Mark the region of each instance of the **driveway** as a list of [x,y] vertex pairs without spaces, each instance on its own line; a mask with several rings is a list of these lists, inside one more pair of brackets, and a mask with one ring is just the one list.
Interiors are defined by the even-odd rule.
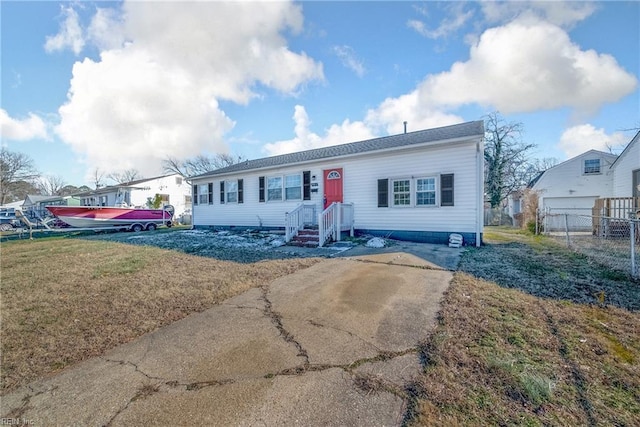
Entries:
[[410,413],[413,385],[421,370],[420,345],[433,330],[440,300],[452,277],[452,272],[409,252],[383,252],[327,259],[309,268],[248,291],[206,311],[193,315],[117,348],[100,357],[81,363],[54,376],[36,382],[2,398],[2,416],[31,422],[35,425],[297,425],[399,425]]

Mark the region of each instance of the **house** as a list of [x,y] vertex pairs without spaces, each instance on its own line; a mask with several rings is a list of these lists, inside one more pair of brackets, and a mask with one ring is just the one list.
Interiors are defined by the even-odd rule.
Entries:
[[[360,233],[422,242],[447,243],[451,233],[462,234],[465,244],[480,245],[483,231],[483,150],[484,126],[482,120],[430,129],[282,155],[246,161],[191,178],[193,189],[193,223],[195,228],[223,229],[228,228],[285,229],[289,236],[288,221],[304,208],[304,223],[315,224],[322,230],[332,222],[323,220],[334,205],[345,209],[335,213],[336,217],[349,217],[349,227]],[[290,230],[294,233],[301,227],[294,227]]]
[[51,205],[78,206],[80,205],[80,201],[72,196],[54,196],[32,195],[27,195],[22,203],[21,209],[24,215],[30,220],[34,222],[41,221],[50,215],[45,206]]
[[177,217],[183,214],[191,208],[191,187],[180,174],[171,174],[150,178],[146,178],[110,186],[106,186],[98,189],[76,194],[72,197],[79,199],[80,206],[114,206],[120,204],[136,207],[143,207],[173,205],[175,210],[174,216]]
[[611,167],[613,171],[612,196],[620,198],[629,197],[640,198],[640,131],[639,131],[614,162]]
[[531,188],[539,194],[539,208],[545,212],[555,214],[591,215],[595,200],[613,194],[613,172],[611,168],[617,157],[612,154],[596,150],[590,150],[586,152],[548,169],[539,176]]

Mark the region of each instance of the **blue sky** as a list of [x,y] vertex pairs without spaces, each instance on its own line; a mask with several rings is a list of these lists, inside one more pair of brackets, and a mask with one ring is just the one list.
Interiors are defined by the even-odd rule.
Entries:
[[523,142],[538,144],[534,156],[563,160],[590,149],[623,148],[640,126],[640,2],[321,2],[111,2],[1,1],[2,73],[0,118],[3,147],[30,155],[43,175],[60,176],[70,185],[90,184],[93,170],[109,173],[135,168],[145,176],[159,175],[164,157],[184,158],[221,152],[253,158],[355,141],[401,132],[406,119],[409,131],[480,119],[496,110],[507,120],[524,124]]

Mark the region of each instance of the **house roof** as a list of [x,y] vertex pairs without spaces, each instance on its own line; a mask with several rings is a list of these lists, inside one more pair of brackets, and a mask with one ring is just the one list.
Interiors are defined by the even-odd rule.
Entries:
[[432,142],[451,140],[477,136],[484,137],[484,121],[473,121],[454,125],[406,133],[339,145],[320,148],[246,161],[203,174],[191,177],[191,179],[273,167],[357,154],[397,148]]
[[635,143],[637,143],[640,138],[640,132],[639,130],[636,134],[625,148],[620,154],[616,160],[612,163],[611,168],[613,168],[616,163],[624,156],[630,151],[630,147]]
[[103,187],[93,190],[73,194],[74,197],[78,197],[109,193],[114,192],[121,188],[132,188],[138,185],[143,184],[147,182],[162,178],[174,176],[180,174],[172,173],[173,174],[164,175],[148,178],[144,178],[132,181]]

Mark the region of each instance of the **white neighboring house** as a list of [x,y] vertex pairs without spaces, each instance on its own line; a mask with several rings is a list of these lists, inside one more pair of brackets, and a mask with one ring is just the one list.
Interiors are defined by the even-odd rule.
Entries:
[[353,214],[353,226],[357,232],[406,240],[439,243],[447,243],[451,232],[463,235],[465,244],[480,245],[483,231],[483,211],[484,125],[481,120],[449,126],[407,133],[243,162],[190,178],[193,185],[193,223],[196,228],[222,229],[227,228],[284,229],[286,215],[311,207],[310,220],[312,224],[318,213],[335,202],[350,206]]
[[179,174],[173,174],[156,177],[141,179],[125,183],[104,187],[94,190],[74,195],[74,197],[79,199],[82,206],[114,206],[123,202],[127,205],[133,207],[149,207],[148,203],[158,196],[161,202],[161,206],[170,205],[175,206],[174,219],[178,217],[191,209],[191,188],[188,182]]
[[616,159],[616,155],[595,150],[590,150],[544,171],[531,188],[539,193],[539,208],[545,212],[555,214],[590,215],[596,199],[610,196],[612,192],[613,174],[611,167]]
[[640,197],[640,133],[639,131],[614,162],[612,166],[613,172],[612,196],[620,198],[623,197]]

